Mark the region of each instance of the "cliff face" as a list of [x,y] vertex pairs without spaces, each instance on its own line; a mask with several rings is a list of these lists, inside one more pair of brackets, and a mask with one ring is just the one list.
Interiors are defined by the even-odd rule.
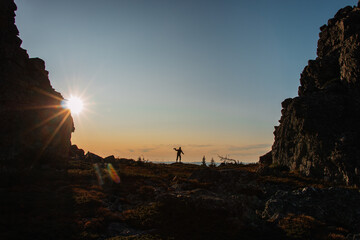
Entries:
[[0,7],[0,111],[0,165],[4,165],[13,164],[19,166],[23,165],[28,166],[40,161],[54,162],[68,155],[70,144],[71,132],[74,131],[73,121],[71,116],[69,110],[65,110],[61,107],[62,95],[53,89],[48,78],[48,73],[45,69],[45,65],[44,61],[38,58],[30,58],[24,49],[20,47],[22,42],[18,36],[19,32],[15,24],[15,14],[16,6],[13,0],[0,0]]
[[348,184],[360,184],[360,35],[360,4],[356,7],[346,7],[338,11],[334,18],[330,19],[327,25],[322,26],[320,30],[317,53],[318,57],[314,60],[310,60],[301,75],[300,81],[301,85],[298,92],[299,96],[292,99],[286,99],[282,104],[282,114],[279,127],[275,127],[275,141],[272,147],[272,157],[274,163],[287,166],[292,170],[298,170],[307,175]]

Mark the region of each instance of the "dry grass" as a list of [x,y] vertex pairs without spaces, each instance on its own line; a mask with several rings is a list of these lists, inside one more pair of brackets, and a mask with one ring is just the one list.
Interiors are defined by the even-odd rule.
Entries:
[[288,171],[284,171],[280,173],[282,174],[277,174],[264,176],[260,176],[258,179],[259,182],[265,182],[275,184],[280,184],[290,186],[293,188],[307,187],[324,188],[328,187],[333,186],[332,184],[328,183],[318,180],[307,177],[304,176],[297,172],[293,171],[287,172]]
[[[228,218],[227,212],[208,212],[200,208],[194,212],[194,207],[182,202],[166,205],[157,201],[158,193],[171,192],[175,191],[173,185],[182,185],[182,190],[203,189],[211,189],[212,184],[187,179],[193,172],[204,167],[191,164],[160,164],[136,162],[112,162],[121,179],[121,184],[116,184],[111,181],[104,167],[100,168],[105,185],[99,186],[92,162],[70,160],[66,171],[53,169],[35,169],[31,171],[24,171],[13,169],[3,169],[0,173],[0,239],[99,239],[107,230],[109,223],[118,222],[129,224],[132,228],[147,229],[160,229],[163,235],[149,234],[144,234],[140,236],[120,236],[107,239],[155,239],[190,238],[196,236],[200,239],[206,235],[208,238],[224,236],[231,237],[234,231],[246,238],[251,239],[251,233],[239,232],[239,226],[244,223],[229,225],[223,220]],[[322,223],[308,216],[298,216],[290,215],[280,221],[279,227],[288,237],[302,239],[317,237],[321,239],[343,239],[346,229],[328,229]],[[257,167],[256,163],[248,165],[231,165],[213,169],[217,170],[230,168],[236,170],[248,172],[249,181],[257,180],[260,184],[265,183],[277,185],[286,185],[294,188],[307,186],[326,187],[325,184],[303,177],[296,172],[284,173],[278,176],[263,176],[259,177],[255,174]],[[257,189],[250,189],[244,188],[240,194],[255,195],[260,195]],[[271,227],[269,234],[276,233],[276,229]],[[322,234],[318,235],[315,232],[320,230]],[[181,230],[187,228],[187,233]]]
[[139,228],[142,228],[159,227],[160,224],[159,219],[159,203],[155,202],[148,205],[140,206],[134,209],[127,210],[123,211],[122,216],[123,220],[128,223]]
[[324,239],[341,240],[346,239],[345,236],[349,233],[346,229],[339,227],[328,226],[324,223],[321,222],[310,216],[289,214],[289,215],[280,220],[278,226],[285,232],[287,236],[293,239],[321,239],[326,240]]
[[299,239],[320,239],[315,235],[320,234],[318,230],[325,225],[312,217],[311,216],[301,215],[297,215],[289,214],[289,215],[279,221],[279,227],[284,230],[287,236],[292,238]]

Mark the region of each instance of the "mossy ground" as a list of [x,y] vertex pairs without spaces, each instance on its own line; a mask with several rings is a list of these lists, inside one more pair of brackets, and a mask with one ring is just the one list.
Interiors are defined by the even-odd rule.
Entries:
[[[195,210],[185,202],[180,202],[176,206],[168,205],[164,202],[159,202],[157,196],[161,193],[172,191],[173,184],[183,184],[187,190],[198,189],[209,189],[213,183],[199,182],[188,177],[195,171],[205,167],[192,164],[157,164],[132,161],[126,162],[114,162],[113,164],[121,179],[121,183],[117,184],[111,181],[104,167],[101,169],[104,185],[99,185],[93,164],[82,160],[69,160],[66,169],[55,169],[44,166],[30,170],[23,170],[2,168],[0,176],[0,239],[108,239],[115,240],[125,239],[204,239],[240,239],[264,239],[263,235],[294,239],[306,239],[317,231],[321,231],[320,239],[340,239],[345,230],[330,231],[320,222],[307,216],[289,216],[285,218],[276,226],[269,224],[265,233],[257,232],[246,227],[238,228],[245,223],[235,221],[230,225],[223,219],[229,217],[222,210],[207,212],[200,207]],[[285,173],[279,176],[258,176],[256,180],[261,184],[286,185],[292,188],[307,186],[326,187],[323,183],[302,177],[296,173]],[[229,168],[254,174],[258,166],[254,164],[248,165],[231,165],[212,168],[217,171]],[[109,226],[113,223],[121,224],[126,228],[130,229],[128,234],[122,233],[118,235],[109,232]],[[257,190],[241,193],[243,194],[258,195]]]

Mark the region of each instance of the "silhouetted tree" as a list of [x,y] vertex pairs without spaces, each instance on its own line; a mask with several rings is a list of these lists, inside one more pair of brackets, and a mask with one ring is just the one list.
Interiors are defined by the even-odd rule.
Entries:
[[203,156],[202,161],[202,166],[208,166],[206,164],[206,160],[205,156]]
[[216,167],[216,165],[214,159],[212,158],[209,166],[212,167]]

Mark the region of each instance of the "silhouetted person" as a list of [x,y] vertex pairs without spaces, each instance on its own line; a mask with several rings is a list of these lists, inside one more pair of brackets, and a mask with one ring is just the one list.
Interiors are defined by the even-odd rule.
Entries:
[[175,152],[176,150],[177,152],[176,162],[178,162],[178,158],[180,163],[181,161],[181,154],[184,154],[180,146],[179,149],[174,148]]

